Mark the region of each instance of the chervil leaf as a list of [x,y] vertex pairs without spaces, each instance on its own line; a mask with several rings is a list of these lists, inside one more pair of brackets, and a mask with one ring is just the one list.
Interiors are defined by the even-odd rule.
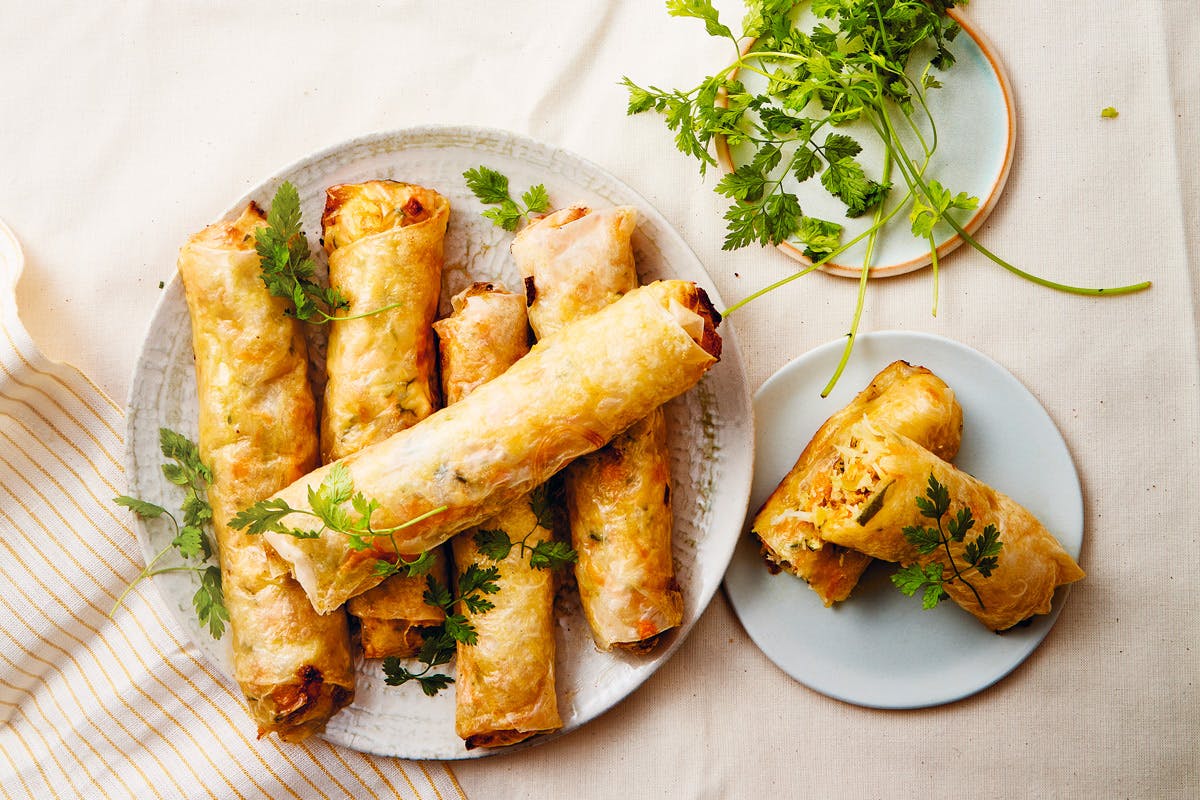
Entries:
[[[924,589],[922,606],[924,610],[930,610],[937,606],[940,600],[947,596],[943,583],[931,583]],[[930,567],[938,567],[940,572],[941,564],[934,564]]]
[[448,663],[455,653],[456,641],[444,631],[435,629],[425,637],[417,656],[420,661],[432,667]]
[[477,631],[468,622],[464,616],[457,614],[447,614],[443,624],[444,631],[456,641],[468,645],[475,645],[478,640]]
[[823,147],[827,161],[838,161],[844,158],[851,158],[859,154],[862,150],[861,146],[851,137],[841,134],[830,134],[826,139]]
[[861,165],[851,157],[845,156],[835,161],[831,161],[821,176],[822,185],[832,194],[844,202],[847,207],[847,216],[852,217],[860,216],[879,202],[888,187],[867,178]]
[[938,548],[942,541],[940,532],[935,528],[927,528],[919,526],[907,526],[902,529],[903,536],[922,554],[927,554]]
[[792,174],[798,181],[802,182],[807,180],[817,173],[821,165],[820,159],[815,151],[807,147],[802,146],[795,152],[792,168]]
[[122,495],[112,499],[115,503],[130,509],[134,513],[140,517],[147,519],[155,519],[166,513],[166,509],[152,503],[128,496]]
[[415,559],[411,561],[406,561],[402,563],[405,573],[410,577],[414,577],[420,575],[428,574],[433,567],[437,562],[436,550],[428,550],[423,552]]
[[998,555],[1001,551],[1003,544],[1000,540],[998,528],[989,523],[974,541],[967,543],[964,549],[964,557],[968,564],[976,568],[978,572],[985,577],[989,577],[998,564]]
[[297,511],[292,508],[282,498],[263,500],[235,514],[229,522],[230,526],[235,529],[246,529],[249,534],[255,535],[264,533],[269,531],[296,535],[296,533],[284,527],[280,522],[283,518]]
[[891,575],[891,580],[898,589],[907,596],[911,596],[924,587],[928,581],[924,568],[919,564],[912,564],[899,570]]
[[724,176],[715,188],[716,192],[732,199],[744,201],[758,201],[762,196],[767,183],[766,177],[752,164],[747,164]]
[[928,501],[928,510],[926,507],[924,498],[918,498],[917,503],[925,516],[936,519],[945,515],[949,509],[950,500],[947,488],[938,481],[935,476],[931,473],[928,479],[926,494]]
[[841,225],[816,218],[805,216],[802,220],[797,236],[800,242],[805,246],[804,253],[807,257],[815,261],[820,259],[837,250],[841,243],[841,234],[843,229]]
[[498,591],[499,568],[492,566],[481,568],[475,564],[470,564],[459,577],[458,587],[460,596],[465,596],[479,590],[485,594],[492,594]]
[[577,562],[579,555],[565,542],[549,540],[538,543],[534,548],[530,557],[530,565],[536,569],[554,569],[563,567],[569,564]]
[[538,526],[551,531],[554,526],[554,508],[547,483],[542,484],[530,492],[529,497],[530,508],[536,519]]
[[509,179],[497,171],[482,165],[462,173],[469,189],[482,203],[496,207],[483,210],[482,215],[499,227],[510,232],[516,230],[521,220],[532,214],[546,211],[550,204],[549,195],[544,185],[540,184],[529,187],[522,195],[523,208],[509,195]]
[[734,38],[730,29],[719,21],[718,13],[710,0],[667,0],[667,9],[670,16],[696,18],[704,21],[706,30],[709,35],[730,38]]
[[549,206],[549,198],[547,190],[543,184],[538,184],[531,187],[524,192],[521,199],[528,213],[538,213],[545,212]]
[[467,609],[473,614],[481,614],[494,608],[494,603],[478,595],[465,595],[462,600]]
[[423,595],[424,601],[431,606],[444,609],[450,606],[453,602],[453,598],[448,588],[442,584],[436,577],[431,574],[426,574],[426,581],[427,588]]
[[302,229],[302,217],[298,192],[291,183],[285,181],[276,191],[267,214],[267,225],[255,229],[255,243],[260,262],[261,279],[270,294],[290,301],[293,306],[286,313],[299,319],[320,323],[330,321],[336,311],[349,307],[341,292],[321,286],[313,279],[315,272],[307,240]]
[[508,178],[497,171],[483,165],[466,171],[462,174],[470,190],[482,203],[489,204],[501,203],[510,199]]
[[203,532],[200,528],[192,526],[183,526],[171,543],[179,552],[183,558],[192,558],[203,555],[206,560],[210,554],[208,542]]
[[161,468],[163,473],[167,480],[176,485],[183,486],[188,485],[190,481],[190,477],[185,469],[180,464],[163,464]]
[[510,232],[515,231],[522,217],[522,212],[515,202],[511,200],[505,200],[497,207],[483,211],[481,215],[492,221],[499,227]]
[[209,566],[201,575],[201,584],[193,598],[194,607],[201,624],[207,626],[212,638],[220,639],[224,632],[225,624],[230,618],[225,604],[220,571],[217,566]]
[[947,526],[950,536],[953,541],[962,542],[966,534],[975,524],[972,512],[969,507],[965,506],[960,508],[955,517],[951,518]]
[[624,77],[621,83],[627,88],[629,95],[627,109],[627,115],[633,115],[647,111],[655,107],[656,101],[656,94],[635,84],[630,78]]
[[474,535],[474,541],[481,554],[490,559],[496,561],[506,558],[510,552],[513,545],[508,534],[504,530],[496,529],[480,529]]

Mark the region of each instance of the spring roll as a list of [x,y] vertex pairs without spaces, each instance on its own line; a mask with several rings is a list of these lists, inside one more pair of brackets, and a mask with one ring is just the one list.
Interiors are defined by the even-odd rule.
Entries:
[[774,570],[783,569],[805,580],[827,606],[848,597],[871,560],[869,556],[823,540],[810,522],[797,512],[801,495],[832,452],[835,440],[846,426],[865,418],[878,427],[890,429],[917,442],[945,460],[951,460],[957,453],[961,441],[962,411],[951,389],[929,370],[897,361],[883,369],[847,406],[830,417],[818,430],[787,475],[774,490],[754,519],[752,531],[760,539],[763,556]]
[[1003,494],[959,470],[909,438],[864,420],[847,426],[833,443],[833,450],[803,494],[800,508],[824,539],[872,556],[904,565],[940,563],[946,576],[951,573],[950,560],[942,546],[922,555],[903,533],[905,527],[931,527],[937,523],[923,515],[916,499],[924,498],[931,475],[948,490],[950,500],[949,519],[968,507],[976,522],[961,542],[951,542],[950,552],[961,570],[967,563],[966,550],[989,524],[998,528],[1001,544],[997,566],[988,577],[975,573],[968,576],[969,585],[957,579],[945,586],[948,596],[992,630],[1005,630],[1035,615],[1049,613],[1055,587],[1084,578],[1084,572],[1034,515]]
[[[595,453],[578,460],[565,469],[564,482],[572,544],[580,557],[574,569],[582,606],[597,645],[606,650],[616,646],[643,653],[652,649],[664,632],[681,624],[683,605],[672,562],[671,480],[665,416],[660,407]],[[624,206],[595,211],[577,207],[559,210],[531,224],[513,240],[512,255],[525,280],[531,325],[539,338],[551,337],[573,320],[593,314],[635,288],[638,283],[631,240],[637,221],[637,209]]]
[[177,259],[191,317],[199,403],[199,450],[214,476],[208,490],[230,624],[235,677],[245,695],[260,737],[272,732],[291,742],[321,731],[330,717],[353,699],[354,685],[347,620],[344,613],[318,614],[262,538],[229,528],[228,521],[236,512],[294,482],[315,466],[317,457],[315,408],[307,376],[306,343],[298,320],[285,316],[286,301],[270,296],[261,279],[253,232],[266,221],[252,203],[235,222],[214,224],[187,240]]
[[[561,727],[555,690],[554,586],[551,571],[531,567],[528,553],[516,546],[499,562],[482,555],[474,539],[475,529],[468,529],[452,539],[455,566],[460,575],[472,566],[498,568],[498,591],[488,597],[495,607],[481,613],[459,608],[477,632],[476,644],[457,643],[456,730],[468,748],[509,745]],[[443,390],[448,404],[454,403],[516,362],[529,348],[524,297],[489,284],[476,284],[453,298],[454,314],[436,324],[440,344]],[[528,496],[523,496],[480,525],[478,530],[503,531],[511,543],[524,540],[530,548],[553,538],[552,531],[541,525]]]
[[[384,439],[432,414],[438,405],[433,324],[440,293],[444,238],[449,214],[449,202],[433,190],[394,181],[371,181],[328,188],[323,223],[323,243],[329,255],[329,280],[349,300],[348,318],[399,303],[397,307],[379,314],[330,322],[327,357],[327,378],[321,426],[322,458],[326,464]],[[445,620],[442,610],[424,602],[425,576],[396,575],[346,604],[350,614],[359,619],[361,647],[366,658],[415,655],[423,641],[422,631]],[[433,570],[436,577],[445,582],[446,563],[439,555]]]
[[[443,506],[441,511],[395,532],[395,551],[389,538],[375,539],[375,547],[356,552],[344,535],[326,531],[307,539],[280,532],[266,532],[269,543],[282,556],[318,611],[326,612],[377,584],[376,560],[420,553],[445,541],[455,533],[479,523],[546,480],[570,461],[594,450],[668,400],[691,388],[719,358],[721,340],[714,327],[719,317],[703,291],[689,281],[662,281],[635,290],[604,310],[575,323],[536,347],[501,376],[479,387],[467,397],[380,443],[340,460],[357,490],[381,503],[373,522],[376,528],[397,526]],[[331,468],[326,465],[274,495],[296,509],[309,509],[308,492],[317,489]],[[318,533],[320,522],[300,513],[284,516],[280,523],[292,529]]]

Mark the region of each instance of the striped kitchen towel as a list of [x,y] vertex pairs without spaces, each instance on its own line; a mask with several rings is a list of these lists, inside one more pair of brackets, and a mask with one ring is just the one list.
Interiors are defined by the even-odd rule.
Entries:
[[369,756],[315,739],[291,746],[270,738],[257,740],[237,687],[205,660],[170,617],[151,581],[139,583],[112,620],[107,616],[115,601],[143,567],[130,516],[110,500],[127,492],[122,461],[124,422],[123,410],[76,368],[48,361],[39,353],[18,319],[14,291],[23,262],[15,236],[0,222],[0,795],[9,798],[345,798],[464,798],[464,793],[449,766]]

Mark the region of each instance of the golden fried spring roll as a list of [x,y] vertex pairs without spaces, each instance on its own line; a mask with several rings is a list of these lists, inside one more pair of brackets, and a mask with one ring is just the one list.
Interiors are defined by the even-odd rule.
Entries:
[[331,716],[353,698],[354,686],[345,613],[318,614],[262,538],[229,528],[228,521],[234,514],[297,480],[317,464],[315,408],[307,377],[306,345],[299,322],[284,315],[286,302],[269,295],[261,279],[253,232],[266,221],[253,203],[233,223],[218,223],[191,237],[182,248],[177,265],[185,288],[192,324],[199,402],[199,449],[215,476],[208,490],[220,559],[225,600],[229,612],[235,677],[246,697],[260,736],[273,732],[291,742],[320,731]]
[[808,515],[822,538],[879,558],[904,564],[940,562],[946,575],[951,573],[951,564],[942,546],[923,556],[902,532],[905,527],[932,527],[936,522],[922,515],[916,498],[924,498],[931,474],[948,490],[950,501],[949,520],[963,508],[969,508],[976,522],[962,542],[953,542],[949,548],[960,570],[967,565],[966,549],[989,524],[997,527],[1002,545],[995,570],[987,577],[972,572],[968,577],[971,587],[956,579],[945,587],[950,598],[993,630],[1005,630],[1037,614],[1049,613],[1055,587],[1084,578],[1083,571],[1048,530],[1029,512],[1010,498],[954,467],[907,437],[862,421],[846,427],[833,443],[834,452],[821,466],[822,480],[812,480],[802,497],[801,510]]
[[[433,322],[440,294],[444,239],[450,204],[435,191],[395,181],[371,181],[328,188],[323,219],[323,243],[329,254],[329,280],[349,300],[348,317],[399,303],[399,307],[375,315],[330,322],[321,435],[323,462],[330,462],[380,441],[430,415],[437,407]],[[396,575],[349,602],[346,609],[360,620],[361,647],[366,658],[415,655],[423,640],[422,629],[442,623],[444,612],[424,602],[425,577]],[[439,557],[433,571],[444,582],[446,563]]]
[[[539,345],[501,376],[479,387],[470,396],[411,427],[336,463],[344,465],[356,489],[382,505],[373,519],[376,528],[393,527],[445,505],[442,511],[396,532],[396,549],[408,556],[433,548],[457,532],[481,522],[518,497],[541,484],[570,461],[599,447],[654,409],[693,386],[720,356],[720,338],[714,327],[718,316],[703,291],[688,281],[660,281],[635,290],[605,309],[576,323]],[[325,532],[312,539],[275,532],[263,534],[286,562],[318,611],[326,612],[380,582],[374,567],[378,558],[394,556],[388,538],[375,539],[378,550],[355,551],[343,535]],[[276,495],[294,508],[308,509],[308,492],[317,488],[330,470],[328,466],[314,471]],[[280,522],[291,528],[317,532],[321,523],[303,514],[290,514]]]
[[[671,480],[665,416],[660,407],[615,438],[608,446],[571,464],[566,470],[564,484],[573,546],[579,556],[575,571],[582,607],[598,646],[606,650],[616,646],[640,652],[652,650],[662,633],[681,624],[683,602],[675,578],[672,554]],[[638,286],[631,240],[637,221],[637,209],[625,206],[594,211],[578,207],[559,210],[531,224],[514,239],[511,254],[525,279],[530,321],[539,338],[551,337],[573,320],[595,313]]]
[[[475,645],[457,644],[456,731],[469,748],[503,746],[561,728],[555,689],[554,585],[551,571],[531,567],[528,553],[515,546],[504,559],[494,561],[480,553],[473,537],[475,529],[467,529],[452,540],[456,568],[460,574],[473,565],[498,568],[498,591],[488,597],[495,607],[479,614],[460,608],[478,634]],[[448,404],[454,403],[516,362],[529,348],[524,297],[487,284],[476,284],[453,298],[454,314],[436,324],[440,342],[443,389]],[[521,497],[479,526],[479,530],[502,530],[511,542],[525,541],[530,548],[552,538],[552,532],[539,524],[528,496]]]
[[323,242],[329,254],[329,284],[339,288],[351,304],[345,315],[352,316],[397,303],[401,306],[383,313],[331,323],[329,330],[326,385],[321,429],[322,461],[335,461],[412,425],[433,413],[439,405],[435,369],[436,349],[431,325],[436,316],[440,293],[444,238],[449,215],[449,202],[432,190],[393,181],[372,181],[360,184],[340,185],[328,188],[323,223]]
[[833,450],[833,443],[846,426],[867,417],[877,427],[890,429],[919,443],[946,461],[956,456],[961,441],[962,411],[951,389],[929,370],[897,361],[882,370],[847,406],[830,417],[819,429],[791,469],[758,512],[753,523],[753,533],[761,539],[762,553],[770,566],[783,569],[807,581],[827,606],[848,597],[872,558],[821,539],[811,522],[797,512],[801,495]]

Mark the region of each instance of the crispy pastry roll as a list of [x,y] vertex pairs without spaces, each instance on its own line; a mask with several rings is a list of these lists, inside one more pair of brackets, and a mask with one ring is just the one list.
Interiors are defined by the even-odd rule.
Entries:
[[[471,528],[452,539],[455,566],[460,574],[473,565],[498,568],[498,591],[488,597],[495,607],[479,614],[460,608],[478,633],[475,645],[457,644],[456,730],[470,748],[508,745],[561,727],[555,691],[554,585],[551,571],[530,567],[529,554],[516,546],[498,563],[478,552]],[[483,383],[505,371],[529,349],[524,297],[487,284],[476,284],[453,298],[454,314],[436,324],[440,342],[443,389],[448,404],[456,402]],[[552,532],[539,524],[528,496],[523,496],[480,525],[479,530],[502,530],[512,543],[524,540],[530,548],[552,538]]]
[[[664,413],[660,407],[597,452],[579,459],[566,469],[564,483],[573,546],[579,556],[575,571],[582,606],[597,645],[606,650],[616,646],[648,653],[662,633],[681,624],[683,603],[674,572],[671,541],[673,524],[669,457]],[[638,286],[631,240],[637,221],[636,208],[625,206],[594,211],[576,207],[559,210],[530,225],[514,239],[511,253],[525,280],[531,325],[540,339],[552,336],[572,321],[598,311]]]
[[317,464],[315,405],[308,382],[306,346],[299,322],[284,315],[285,301],[270,296],[259,276],[259,258],[255,251],[254,230],[266,221],[253,203],[233,223],[218,223],[191,237],[182,248],[177,265],[185,288],[192,324],[199,402],[199,449],[215,476],[208,490],[221,567],[224,595],[230,618],[235,677],[246,697],[260,736],[273,732],[291,742],[320,731],[331,716],[353,698],[354,686],[345,613],[318,614],[262,538],[231,529],[227,523],[235,513],[297,480]]
[[946,461],[956,456],[961,441],[962,411],[951,389],[929,370],[897,361],[882,370],[847,406],[830,417],[817,431],[792,468],[764,504],[753,521],[753,533],[761,539],[762,553],[770,566],[783,569],[807,581],[827,606],[847,598],[871,560],[869,556],[823,541],[810,521],[798,512],[800,497],[833,451],[834,442],[846,426],[867,418],[877,427],[893,430],[930,450]]
[[341,320],[330,324],[327,357],[327,379],[321,428],[322,461],[334,461],[409,427],[433,413],[438,404],[435,364],[436,353],[432,324],[436,315],[440,293],[444,238],[449,215],[449,202],[432,190],[393,181],[371,181],[366,183],[334,186],[328,190],[323,222],[323,242],[329,254],[330,285],[338,287],[350,302],[346,317],[399,303],[396,309],[358,319]]
[[951,505],[942,527],[963,508],[969,508],[976,522],[962,541],[950,544],[950,551],[961,570],[967,563],[966,549],[989,524],[998,528],[1001,544],[997,566],[988,577],[973,573],[967,577],[973,589],[957,579],[946,586],[949,597],[993,630],[1005,630],[1033,615],[1048,613],[1056,586],[1082,579],[1085,574],[1035,516],[1011,499],[951,465],[907,437],[864,421],[847,426],[833,443],[833,451],[820,465],[820,477],[811,481],[801,499],[800,510],[809,516],[822,538],[881,559],[907,564],[940,562],[946,575],[951,572],[950,562],[942,546],[923,556],[903,533],[904,527],[932,527],[937,523],[922,514],[916,499],[924,498],[931,474],[948,490]]
[[[338,287],[350,303],[346,317],[399,303],[399,307],[357,319],[330,322],[321,435],[323,462],[333,461],[379,441],[429,416],[438,407],[433,326],[440,293],[444,238],[449,214],[449,202],[433,190],[394,181],[372,181],[340,185],[328,189],[323,222],[323,242],[329,254],[330,285]],[[349,602],[346,609],[360,620],[360,641],[366,658],[415,655],[423,641],[422,628],[438,625],[445,618],[441,609],[424,603],[425,577],[396,575]],[[433,573],[444,582],[447,564],[439,557]]]
[[[663,281],[635,290],[598,313],[573,324],[538,346],[502,375],[478,388],[463,400],[436,413],[416,425],[337,462],[344,465],[356,489],[382,505],[372,520],[377,528],[396,526],[445,505],[443,511],[396,532],[396,549],[409,556],[439,545],[457,532],[481,522],[512,501],[541,484],[570,461],[597,448],[660,405],[692,387],[719,358],[720,338],[714,327],[718,316],[702,290],[687,281]],[[343,535],[326,532],[312,539],[270,531],[268,541],[285,560],[318,611],[326,612],[378,583],[375,560],[395,555],[387,538],[376,539],[377,549],[355,551]],[[308,509],[308,491],[319,486],[330,468],[322,467],[275,495],[295,508]],[[290,514],[281,521],[290,528],[317,531],[321,523],[303,514]]]

